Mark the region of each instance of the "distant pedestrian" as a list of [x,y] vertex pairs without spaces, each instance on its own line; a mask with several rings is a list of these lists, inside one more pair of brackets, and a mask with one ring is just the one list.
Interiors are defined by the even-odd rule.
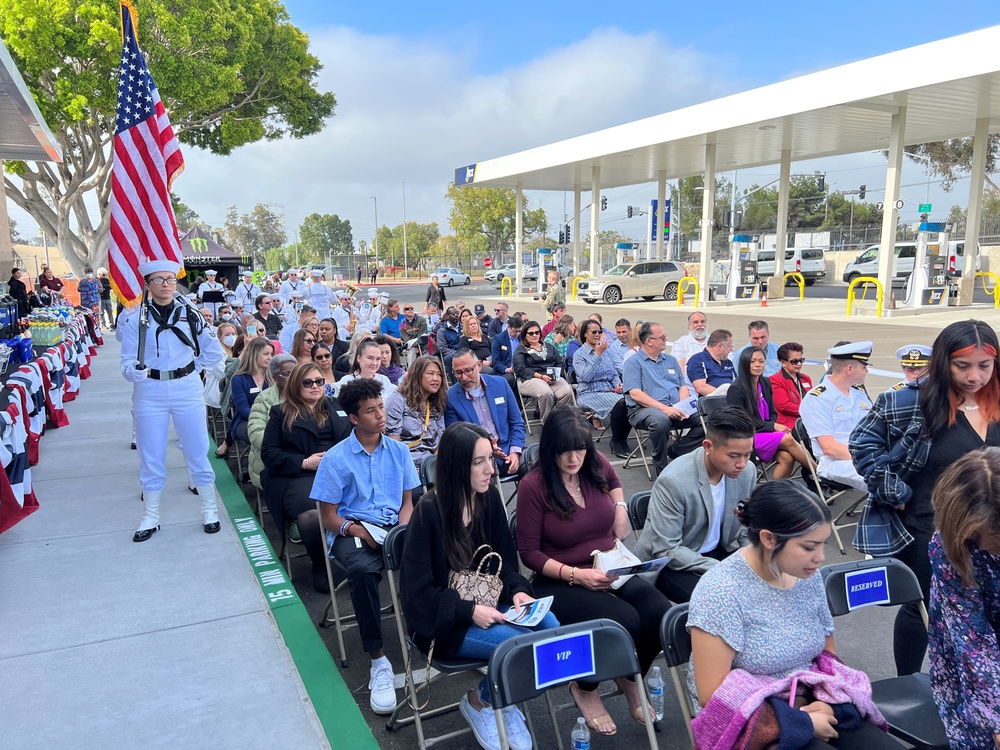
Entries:
[[356,266],[356,272],[357,284],[360,285],[362,277],[362,267],[359,262]]
[[114,331],[115,314],[112,305],[111,293],[112,289],[107,270],[103,268],[98,268],[98,280],[101,286],[100,297],[100,305],[102,324],[108,328]]
[[370,273],[370,281],[371,285],[375,285],[377,282],[377,278],[379,274],[379,270],[376,264],[371,266]]

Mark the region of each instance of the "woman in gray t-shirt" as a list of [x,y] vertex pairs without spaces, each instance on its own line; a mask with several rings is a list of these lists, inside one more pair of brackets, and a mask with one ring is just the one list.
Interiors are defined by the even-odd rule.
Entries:
[[[741,524],[748,527],[751,545],[736,552],[705,573],[691,596],[688,623],[693,649],[687,684],[696,705],[704,706],[733,669],[740,669],[755,675],[782,678],[794,672],[809,670],[814,660],[824,649],[835,654],[834,628],[819,570],[825,559],[824,546],[831,532],[831,511],[817,496],[790,480],[777,480],[758,486],[750,499],[741,502],[736,510]],[[815,747],[840,736],[839,747],[854,747],[858,741],[868,750],[901,746],[867,720],[851,732],[837,729],[832,706],[802,695],[796,702],[812,719]]]

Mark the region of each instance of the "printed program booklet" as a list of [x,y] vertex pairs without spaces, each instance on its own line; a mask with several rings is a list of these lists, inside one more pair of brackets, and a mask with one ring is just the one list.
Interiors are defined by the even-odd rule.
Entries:
[[519,609],[513,606],[504,613],[504,618],[508,623],[525,627],[533,627],[541,622],[551,608],[553,597],[549,596],[528,603]]
[[620,576],[631,575],[649,572],[657,572],[666,567],[669,559],[668,557],[663,557],[630,566],[621,567],[606,571],[606,575],[611,576]]

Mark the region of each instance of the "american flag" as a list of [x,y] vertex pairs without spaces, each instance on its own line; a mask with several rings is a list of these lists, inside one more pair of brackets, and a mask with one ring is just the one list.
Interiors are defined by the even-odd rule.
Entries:
[[148,259],[170,259],[182,264],[183,260],[170,198],[170,187],[174,179],[184,168],[183,158],[164,107],[137,43],[135,31],[135,11],[128,2],[121,2],[123,44],[118,89],[117,118],[113,157],[109,262],[109,275],[115,291],[126,305],[134,304],[141,296],[143,280],[138,271],[138,265]]

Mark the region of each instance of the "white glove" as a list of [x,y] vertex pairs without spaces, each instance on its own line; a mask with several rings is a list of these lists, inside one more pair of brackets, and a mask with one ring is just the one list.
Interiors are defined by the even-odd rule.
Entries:
[[124,373],[126,380],[135,383],[141,382],[148,377],[149,369],[148,367],[138,368],[138,361],[127,366]]

